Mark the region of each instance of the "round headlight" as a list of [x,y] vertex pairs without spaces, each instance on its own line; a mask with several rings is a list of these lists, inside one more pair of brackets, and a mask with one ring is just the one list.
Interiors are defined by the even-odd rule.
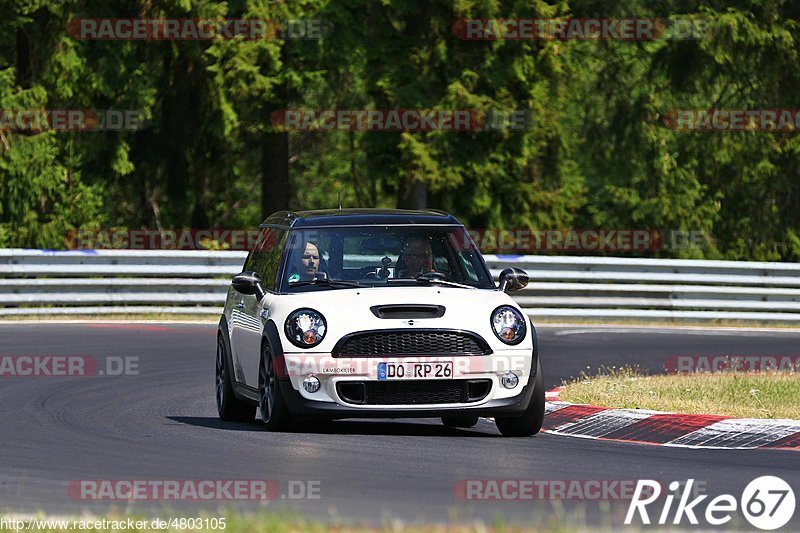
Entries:
[[491,320],[492,330],[499,339],[506,344],[513,345],[519,344],[525,337],[527,328],[525,319],[521,313],[515,308],[510,306],[501,306],[494,310],[491,316]]
[[314,309],[299,309],[290,314],[285,323],[285,332],[288,339],[295,345],[301,348],[309,348],[318,345],[324,338],[326,331],[326,322],[323,316]]

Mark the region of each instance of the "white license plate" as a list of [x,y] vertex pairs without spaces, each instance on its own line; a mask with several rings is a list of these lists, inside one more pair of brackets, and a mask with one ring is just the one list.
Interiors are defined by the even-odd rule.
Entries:
[[444,362],[410,362],[406,363],[384,362],[377,363],[377,374],[379,380],[414,379],[453,379],[453,365],[452,361],[446,361]]

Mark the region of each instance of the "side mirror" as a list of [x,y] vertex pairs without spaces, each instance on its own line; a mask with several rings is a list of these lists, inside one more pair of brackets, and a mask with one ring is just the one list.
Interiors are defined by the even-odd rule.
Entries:
[[529,281],[529,278],[526,272],[517,268],[506,268],[499,274],[499,289],[504,292],[508,292],[517,291],[526,287]]
[[255,295],[259,302],[266,294],[266,292],[261,285],[261,278],[258,273],[251,271],[245,271],[236,275],[232,280],[232,287],[239,293],[247,295]]

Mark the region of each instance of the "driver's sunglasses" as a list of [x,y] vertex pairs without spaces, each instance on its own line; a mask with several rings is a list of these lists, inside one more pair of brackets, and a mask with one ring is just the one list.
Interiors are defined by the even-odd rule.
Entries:
[[304,254],[302,257],[302,259],[307,260],[311,260],[311,259],[315,260],[319,260],[319,256],[318,255]]

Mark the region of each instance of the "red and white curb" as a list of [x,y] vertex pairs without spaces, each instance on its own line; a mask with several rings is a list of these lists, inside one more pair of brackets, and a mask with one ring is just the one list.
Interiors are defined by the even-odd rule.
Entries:
[[800,421],[784,419],[746,419],[712,415],[692,415],[635,409],[616,409],[597,406],[573,404],[559,400],[559,393],[564,388],[558,387],[546,393],[546,413],[543,430],[552,434],[584,438],[698,449],[777,449],[800,450]]

